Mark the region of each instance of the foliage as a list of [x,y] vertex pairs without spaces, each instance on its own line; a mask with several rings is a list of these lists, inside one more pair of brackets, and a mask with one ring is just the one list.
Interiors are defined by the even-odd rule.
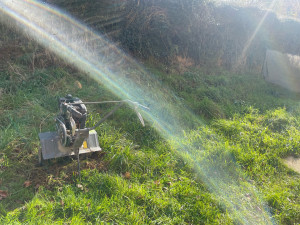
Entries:
[[[271,215],[279,224],[295,224],[300,220],[299,175],[286,167],[282,162],[282,158],[290,155],[299,156],[299,119],[300,113],[297,95],[267,83],[258,75],[250,74],[234,74],[220,70],[215,71],[196,68],[181,73],[165,73],[156,65],[149,69],[166,88],[172,90],[183,105],[193,111],[196,116],[205,118],[206,125],[185,132],[182,149],[173,143],[167,143],[149,123],[143,128],[133,119],[131,110],[125,107],[115,115],[114,120],[105,123],[97,129],[100,144],[104,151],[99,154],[93,154],[82,157],[82,182],[77,181],[76,170],[76,161],[73,157],[51,160],[43,167],[37,167],[38,133],[54,129],[53,118],[57,112],[57,97],[72,93],[84,100],[109,100],[113,97],[104,87],[64,64],[58,66],[49,59],[48,63],[36,63],[32,66],[32,54],[16,56],[16,61],[4,65],[4,70],[0,72],[0,114],[1,118],[0,125],[0,186],[1,194],[0,211],[2,224],[94,224],[113,223],[148,224],[237,224],[242,222],[241,218],[230,205],[225,204],[221,197],[222,191],[228,191],[233,181],[239,180],[234,189],[232,201],[262,201],[262,206],[269,207]],[[88,124],[94,124],[110,107],[90,106]],[[257,188],[258,195],[251,194],[245,195],[239,187],[245,184]],[[40,51],[38,47],[34,46],[25,52]],[[186,123],[195,123],[191,118],[186,118]],[[188,156],[185,150],[189,148],[192,150]],[[48,54],[41,54],[42,59]],[[211,181],[223,186],[214,185]]]
[[[187,1],[177,0],[167,0],[163,1],[151,0],[110,0],[94,1],[72,0],[68,1],[54,0],[48,2],[66,10],[76,17],[85,22],[88,26],[93,28],[121,44],[121,47],[127,50],[132,54],[140,58],[150,60],[150,59],[170,65],[179,58],[191,59],[198,65],[206,67],[222,67],[228,70],[241,71],[248,71],[260,74],[265,59],[266,49],[272,49],[291,54],[299,55],[299,45],[297,41],[299,34],[299,22],[292,20],[280,20],[275,13],[268,10],[262,10],[266,7],[243,7],[213,4],[214,1],[200,0]],[[249,6],[257,6],[257,1],[239,3]],[[281,4],[280,9],[287,8]],[[269,3],[258,3],[264,5],[269,5]],[[279,7],[276,3],[274,7]]]

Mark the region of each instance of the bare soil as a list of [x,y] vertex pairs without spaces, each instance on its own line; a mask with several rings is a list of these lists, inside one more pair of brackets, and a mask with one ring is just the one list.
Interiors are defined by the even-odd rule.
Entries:
[[300,173],[300,158],[297,158],[290,156],[288,158],[284,159],[284,163],[290,168],[294,170],[299,173]]

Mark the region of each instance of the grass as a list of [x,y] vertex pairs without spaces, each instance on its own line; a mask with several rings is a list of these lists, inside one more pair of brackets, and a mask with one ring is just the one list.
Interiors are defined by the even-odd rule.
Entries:
[[[204,158],[206,157],[214,163],[220,166],[219,170],[214,167],[214,172],[217,171],[221,174],[219,182],[223,179],[225,183],[229,180],[235,180],[230,176],[227,180],[228,173],[231,176],[237,176],[241,180],[247,179],[251,184],[255,184],[262,194],[263,201],[268,203],[271,213],[280,224],[296,224],[300,219],[299,178],[299,174],[287,168],[283,163],[281,159],[290,155],[299,156],[299,125],[297,120],[284,109],[280,109],[268,111],[264,114],[259,114],[257,110],[249,109],[249,112],[242,115],[235,115],[233,119],[229,120],[223,119],[214,121],[211,127],[193,131],[187,137],[191,145],[196,146],[198,145],[210,153],[203,155],[196,160],[205,163]],[[207,138],[207,134],[214,135],[214,138]],[[237,169],[235,163],[240,166]],[[213,167],[208,166],[209,170]]]
[[[299,175],[286,167],[281,159],[290,155],[299,156],[299,119],[298,96],[281,88],[268,84],[259,75],[247,74],[232,74],[225,71],[215,71],[211,73],[198,69],[191,70],[183,74],[167,74],[155,66],[149,68],[165,86],[172,90],[184,105],[207,122],[202,126],[185,132],[184,145],[179,148],[192,150],[188,156],[161,137],[149,123],[143,128],[129,108],[122,108],[112,119],[97,128],[100,145],[105,152],[82,156],[82,180],[79,186],[76,174],[76,159],[68,158],[51,160],[42,167],[36,167],[39,142],[37,133],[55,129],[53,119],[57,112],[57,97],[72,93],[86,101],[115,99],[104,87],[70,68],[52,65],[45,68],[31,68],[23,56],[1,73],[0,120],[0,167],[0,190],[6,191],[8,196],[0,201],[1,224],[202,224],[236,224],[243,223],[243,218],[235,212],[245,212],[244,208],[237,210],[226,202],[221,190],[235,190],[231,199],[235,204],[244,201],[257,202],[270,211],[271,218],[279,224],[297,224],[300,219],[300,182]],[[88,106],[89,112],[88,124],[92,125],[107,111],[109,107]],[[237,187],[258,191],[246,195]],[[237,180],[237,186],[229,187],[233,180]]]

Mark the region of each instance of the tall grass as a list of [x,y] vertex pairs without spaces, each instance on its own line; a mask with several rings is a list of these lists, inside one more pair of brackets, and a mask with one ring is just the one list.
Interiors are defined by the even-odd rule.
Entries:
[[[238,219],[228,211],[220,198],[195,172],[195,168],[184,160],[184,156],[178,154],[172,145],[163,140],[149,123],[143,129],[131,110],[125,107],[110,120],[100,126],[97,130],[103,153],[82,156],[82,181],[79,186],[76,174],[76,161],[72,158],[51,160],[43,167],[36,167],[39,142],[37,133],[55,129],[53,119],[57,112],[57,97],[70,93],[84,100],[106,100],[114,98],[105,88],[79,73],[70,72],[70,68],[28,68],[21,59],[12,71],[18,71],[23,75],[22,79],[10,71],[1,72],[0,86],[3,91],[0,100],[1,129],[0,150],[0,190],[8,191],[8,196],[0,201],[1,224],[101,224],[105,223],[126,224],[226,224],[239,223]],[[300,220],[299,175],[286,167],[282,162],[282,158],[289,155],[299,156],[299,110],[297,106],[297,95],[266,83],[260,76],[245,74],[233,74],[223,71],[216,71],[212,73],[197,69],[188,71],[183,74],[167,74],[156,68],[149,68],[162,82],[176,93],[176,98],[206,121],[206,125],[186,132],[186,144],[199,149],[200,153],[194,156],[198,163],[207,158],[211,165],[229,169],[233,174],[219,174],[229,178],[234,175],[240,176],[242,182],[250,182],[256,187],[271,210],[271,214],[279,224],[295,224]],[[88,106],[89,112],[88,124],[92,126],[110,107]],[[238,171],[233,171],[233,166],[238,163]],[[29,186],[24,182],[29,180]]]

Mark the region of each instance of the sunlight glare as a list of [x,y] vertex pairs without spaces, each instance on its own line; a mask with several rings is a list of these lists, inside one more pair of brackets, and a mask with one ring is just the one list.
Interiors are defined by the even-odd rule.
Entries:
[[[151,111],[141,108],[139,109],[147,121],[160,132],[162,136],[174,144],[179,155],[194,168],[198,176],[221,201],[230,212],[244,224],[272,224],[273,220],[267,207],[262,200],[254,186],[246,180],[241,182],[241,171],[238,165],[231,159],[233,164],[230,172],[225,168],[221,168],[205,159],[205,150],[203,146],[194,147],[185,143],[187,138],[183,135],[183,131],[194,129],[203,125],[202,121],[185,106],[167,86],[161,84],[154,74],[150,73],[134,60],[102,36],[83,25],[64,12],[46,4],[30,0],[0,0],[0,18],[10,26],[16,26],[43,46],[56,54],[104,86],[110,91],[121,99],[131,99],[149,107]],[[263,21],[262,21],[248,42],[243,52],[245,53]],[[247,195],[251,195],[251,200],[248,199]],[[197,159],[204,158],[201,162]]]

